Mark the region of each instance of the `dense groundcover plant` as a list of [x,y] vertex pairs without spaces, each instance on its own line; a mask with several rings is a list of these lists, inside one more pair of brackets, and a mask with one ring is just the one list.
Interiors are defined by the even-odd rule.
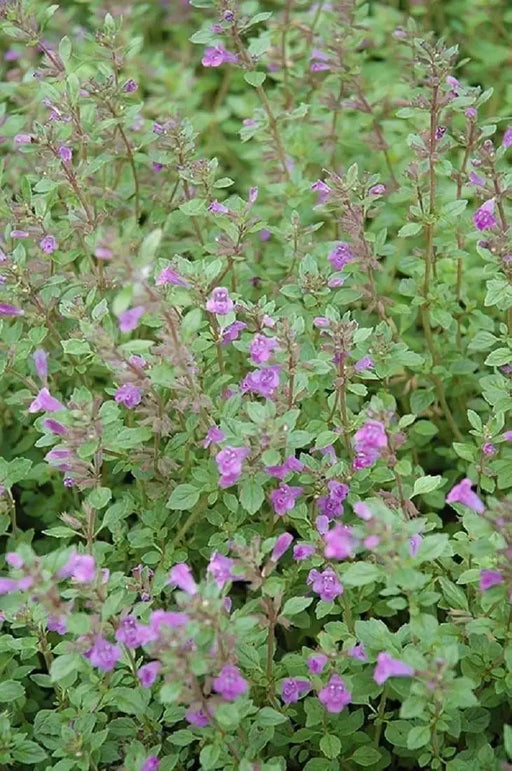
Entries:
[[512,768],[512,387],[511,98],[504,73],[512,30],[512,12],[501,2],[393,3],[210,0],[47,4],[2,0],[1,17],[0,361],[1,377],[0,524],[4,553],[0,584],[0,764],[3,768],[70,769],[239,769],[245,771],[368,769],[501,769]]

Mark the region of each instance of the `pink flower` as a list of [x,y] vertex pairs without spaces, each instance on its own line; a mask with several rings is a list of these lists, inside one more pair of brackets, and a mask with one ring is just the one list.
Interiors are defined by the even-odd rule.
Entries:
[[328,660],[327,656],[323,654],[316,654],[307,658],[307,666],[309,670],[312,674],[321,674]]
[[505,433],[504,431],[503,437],[505,441],[512,442],[512,431],[506,431]]
[[296,499],[303,493],[303,488],[298,486],[290,486],[286,484],[282,484],[279,488],[271,492],[270,497],[275,513],[280,516],[283,516],[295,507]]
[[142,393],[138,387],[131,383],[127,383],[117,389],[114,396],[115,402],[122,404],[129,409],[132,409],[140,403],[142,399]]
[[139,320],[145,312],[145,307],[141,306],[137,306],[118,315],[118,324],[121,332],[129,332],[134,330],[138,326]]
[[329,58],[328,54],[320,50],[321,49],[313,48],[310,59],[311,57],[310,71],[312,72],[327,71],[331,69],[329,63]]
[[59,633],[57,634],[63,635],[67,632],[67,619],[63,616],[48,616],[47,623],[47,627],[49,631]]
[[278,343],[277,338],[271,337],[270,338],[260,334],[256,334],[253,338],[249,346],[250,357],[253,362],[257,364],[260,364],[268,361],[272,354],[278,347]]
[[5,577],[0,577],[0,596],[13,592],[18,590],[18,582],[14,579],[9,578]]
[[355,257],[348,243],[340,241],[334,249],[328,256],[329,261],[335,270],[341,271],[350,262],[354,261]]
[[226,664],[222,669],[218,676],[213,681],[213,688],[215,692],[220,694],[226,701],[234,701],[241,695],[248,691],[248,683],[242,676],[238,667],[232,665]]
[[473,215],[473,222],[475,226],[479,231],[483,231],[487,229],[494,229],[497,225],[497,221],[494,215],[495,202],[494,199],[490,199],[483,204]]
[[109,671],[113,669],[122,656],[121,649],[117,646],[112,644],[100,635],[97,635],[93,645],[84,655],[90,662],[94,666],[104,671]]
[[160,662],[156,661],[152,661],[140,667],[137,673],[137,676],[143,688],[147,688],[151,687],[157,678],[160,672],[161,668]]
[[32,140],[32,136],[28,134],[20,133],[15,136],[14,139],[15,144],[21,145],[26,144],[31,144]]
[[214,214],[229,214],[229,209],[225,205],[221,203],[217,200],[213,200],[208,207],[208,211]]
[[423,539],[422,535],[418,533],[413,535],[409,540],[409,552],[411,557],[416,557],[420,546]]
[[302,472],[305,465],[293,456],[289,456],[282,465],[270,466],[265,467],[265,472],[271,476],[275,477],[282,480],[292,472]]
[[42,421],[44,427],[48,429],[52,433],[58,435],[63,435],[67,434],[67,428],[56,420],[49,418]]
[[385,193],[386,189],[384,185],[382,184],[376,184],[369,189],[369,194],[373,196],[379,196]]
[[115,634],[116,641],[122,643],[131,649],[135,649],[145,644],[151,640],[152,636],[152,630],[148,627],[139,623],[134,616],[128,615],[121,620]]
[[205,438],[202,443],[203,448],[208,448],[212,444],[217,444],[225,439],[225,434],[221,429],[214,425],[210,427]]
[[320,599],[326,602],[332,602],[335,598],[343,593],[343,588],[339,580],[337,575],[333,569],[329,567],[322,572],[312,568],[307,579],[307,584],[311,586],[314,592],[320,596]]
[[195,595],[198,591],[196,583],[192,575],[191,568],[185,563],[177,563],[170,571],[169,578],[166,583],[169,585],[176,586],[189,595]]
[[7,552],[5,555],[5,560],[9,566],[15,569],[21,569],[24,564],[24,560],[15,552]]
[[364,356],[354,364],[354,370],[357,372],[365,371],[365,370],[374,368],[375,365],[372,359],[368,356]]
[[235,483],[239,478],[242,472],[242,465],[245,458],[250,454],[250,450],[244,447],[238,448],[228,446],[218,452],[215,458],[218,470],[221,476],[219,482],[219,487],[228,487]]
[[307,559],[313,555],[316,550],[314,546],[310,544],[306,543],[299,543],[294,546],[293,551],[293,556],[294,560],[299,561],[303,561]]
[[281,369],[280,365],[274,365],[256,370],[247,374],[240,385],[240,389],[242,393],[251,392],[255,393],[265,398],[272,398],[279,386],[280,371]]
[[44,253],[49,254],[53,253],[58,247],[58,244],[54,236],[50,235],[45,235],[42,239],[39,244],[40,247]]
[[332,558],[342,560],[352,555],[353,552],[354,542],[350,528],[342,525],[337,525],[324,536],[325,548],[324,554],[326,558],[330,559]]
[[21,309],[11,304],[7,303],[0,302],[0,317],[4,316],[7,317],[14,317],[23,316],[25,312]]
[[48,374],[48,356],[46,352],[42,349],[36,349],[33,354],[33,359],[36,371],[39,377],[44,380]]
[[381,685],[391,677],[408,677],[414,675],[414,668],[407,664],[399,660],[395,659],[385,652],[378,653],[377,661],[377,665],[374,672],[373,678],[378,685]]
[[337,674],[333,674],[324,688],[320,690],[318,697],[320,701],[326,708],[329,713],[339,713],[351,702],[351,693],[347,690],[344,682]]
[[491,588],[504,582],[504,578],[501,572],[496,570],[486,569],[482,569],[480,572],[480,576],[479,589],[482,591],[486,591]]
[[276,541],[271,555],[271,560],[276,563],[281,557],[287,551],[294,539],[292,535],[288,533],[283,533],[278,537]]
[[233,310],[234,304],[229,295],[228,289],[224,287],[216,287],[212,292],[206,303],[206,310],[217,315],[226,315]]
[[199,727],[204,727],[210,723],[210,720],[207,714],[201,709],[195,710],[193,708],[189,708],[185,714],[186,720],[192,725]]
[[60,159],[65,163],[67,163],[71,162],[72,158],[72,150],[69,148],[65,146],[60,146],[57,151]]
[[233,575],[232,571],[235,565],[235,561],[232,559],[222,555],[217,552],[214,552],[211,557],[210,561],[207,568],[207,572],[211,575],[219,588],[223,588],[228,581],[239,580],[243,580],[241,576]]
[[311,685],[309,681],[305,679],[295,678],[291,677],[284,680],[281,686],[282,699],[285,704],[294,703],[299,701],[300,697],[310,689]]
[[497,453],[497,449],[492,443],[488,442],[487,442],[483,444],[482,450],[485,455],[492,456],[496,454]]
[[203,57],[201,61],[202,65],[206,67],[218,67],[225,63],[235,63],[239,60],[236,55],[229,52],[220,45],[215,47],[208,47],[205,49]]
[[325,203],[329,198],[331,190],[329,186],[321,180],[318,180],[311,185],[311,190],[318,193],[317,205],[321,205]]
[[158,771],[160,765],[160,761],[157,756],[149,756],[144,762],[141,767],[139,771]]
[[353,504],[353,510],[356,515],[360,518],[364,520],[369,521],[373,516],[368,506],[362,502],[357,502]]
[[349,649],[348,652],[351,657],[366,662],[367,658],[364,648],[363,643],[359,643]]
[[508,126],[504,134],[502,142],[502,146],[505,148],[509,148],[512,144],[512,126]]
[[63,404],[59,402],[56,398],[52,397],[47,387],[40,390],[35,398],[31,403],[28,409],[29,413],[33,413],[41,411],[52,412],[61,410],[65,408]]
[[369,420],[356,433],[354,439],[354,444],[357,455],[353,463],[354,469],[359,469],[367,467],[373,464],[378,458],[382,449],[387,446],[387,438],[384,425],[380,421],[374,420]]
[[178,272],[169,266],[162,270],[156,280],[156,285],[162,285],[171,284],[169,285],[188,287],[189,285],[178,273]]
[[61,578],[71,578],[78,583],[89,583],[95,580],[96,564],[93,555],[78,554],[77,552],[72,552],[69,557],[65,565],[57,572],[57,576]]
[[123,91],[126,93],[132,93],[137,90],[138,86],[137,82],[133,79],[129,79],[125,84],[123,87]]
[[156,610],[151,613],[149,624],[150,628],[153,634],[154,639],[156,639],[160,633],[161,627],[168,627],[172,629],[178,628],[184,626],[189,623],[190,619],[189,616],[184,613],[173,611]]
[[460,483],[456,484],[448,494],[445,499],[447,503],[460,503],[472,509],[478,513],[483,513],[485,506],[476,493],[472,491],[471,486],[472,484],[470,478],[464,478]]
[[239,321],[234,321],[223,329],[221,335],[221,340],[223,346],[238,339],[241,331],[247,327],[246,323]]

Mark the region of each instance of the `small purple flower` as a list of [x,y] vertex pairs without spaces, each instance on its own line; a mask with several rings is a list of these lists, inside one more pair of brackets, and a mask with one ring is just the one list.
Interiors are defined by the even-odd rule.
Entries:
[[137,355],[131,355],[128,360],[128,363],[133,367],[139,369],[143,369],[147,366],[148,362],[141,356]]
[[312,72],[327,71],[331,69],[329,63],[329,55],[321,50],[316,48],[314,48],[311,53],[311,58],[310,71]]
[[277,338],[264,336],[260,334],[256,334],[251,341],[249,346],[250,358],[254,363],[259,364],[267,362],[273,353],[278,347],[278,343]]
[[222,698],[228,701],[233,701],[248,691],[248,683],[242,676],[238,667],[232,665],[226,664],[222,669],[218,676],[213,681],[213,688],[216,693],[220,694]]
[[313,555],[316,550],[314,546],[310,544],[306,543],[297,543],[293,548],[293,556],[294,560],[299,561],[303,561],[307,559]]
[[354,546],[354,541],[350,527],[340,525],[336,525],[333,529],[326,533],[324,537],[325,547],[324,553],[326,558],[333,559],[344,560],[352,555]]
[[301,472],[304,468],[304,464],[293,456],[289,456],[282,465],[270,466],[265,467],[265,472],[271,476],[275,477],[282,480],[292,472]]
[[151,687],[159,675],[161,668],[160,662],[156,661],[152,661],[140,667],[137,673],[137,676],[143,688],[147,688]]
[[137,328],[140,318],[145,312],[145,306],[138,306],[121,313],[118,317],[118,324],[121,332],[130,332]]
[[266,241],[270,239],[272,234],[271,233],[268,229],[263,229],[259,231],[259,237],[261,241]]
[[508,126],[503,136],[502,145],[504,148],[508,148],[512,146],[512,126]]
[[122,404],[129,409],[132,409],[140,403],[142,399],[142,393],[138,387],[130,383],[127,383],[117,389],[114,396],[115,402]]
[[133,79],[129,79],[125,84],[122,90],[126,93],[132,93],[136,91],[138,87],[138,86],[137,82]]
[[7,303],[0,302],[0,317],[4,316],[7,317],[14,317],[23,316],[25,312],[21,309],[11,304]]
[[[369,189],[369,194],[373,196],[378,196],[383,195],[386,191],[386,187],[382,184],[376,184]],[[440,139],[441,137],[436,136],[436,139]]]
[[63,616],[53,616],[49,615],[47,621],[47,628],[49,631],[58,633],[60,635],[64,635],[67,630],[67,619]]
[[477,115],[477,111],[474,107],[470,107],[465,110],[465,115],[468,119],[472,121],[472,120],[476,119]]
[[423,538],[421,534],[418,533],[411,536],[409,540],[409,552],[411,557],[416,557],[418,553],[421,544],[423,540]]
[[210,561],[207,568],[207,572],[211,575],[218,587],[222,589],[228,581],[241,580],[242,576],[233,575],[232,571],[235,565],[234,560],[222,555],[217,552],[214,552],[211,557]]
[[286,704],[294,703],[298,702],[302,695],[312,688],[309,681],[305,679],[289,677],[282,682],[281,689],[283,702]]
[[368,506],[362,502],[357,502],[353,504],[353,510],[356,515],[363,520],[368,521],[373,517],[372,513]]
[[97,635],[93,645],[84,655],[90,662],[94,666],[104,671],[111,671],[122,657],[121,649],[117,646],[112,644],[100,635]]
[[323,536],[328,532],[330,519],[327,515],[323,514],[317,516],[315,522],[315,526],[319,534]]
[[14,139],[15,144],[20,145],[31,144],[32,142],[32,136],[28,134],[20,133],[15,136]]
[[478,187],[483,186],[485,186],[485,180],[475,172],[471,171],[469,175],[469,182],[473,185]]
[[201,62],[204,67],[218,67],[225,63],[235,63],[239,60],[236,55],[229,52],[220,45],[215,47],[207,47],[204,52]]
[[313,326],[320,329],[324,328],[328,328],[330,325],[330,320],[326,317],[315,317],[313,320]]
[[186,720],[192,725],[199,727],[203,727],[207,726],[210,722],[208,715],[201,709],[195,710],[191,708],[187,710],[185,716]]
[[312,568],[307,579],[307,584],[311,586],[314,592],[319,595],[320,599],[326,602],[332,602],[335,598],[343,593],[343,588],[339,580],[337,575],[333,569],[329,567],[322,572]]
[[221,340],[223,346],[238,339],[241,331],[247,327],[246,323],[239,321],[234,321],[223,329],[221,335]]
[[48,374],[48,356],[46,352],[42,349],[36,349],[33,354],[33,359],[36,371],[39,377],[44,380]]
[[240,385],[241,393],[251,392],[255,393],[265,398],[270,399],[274,396],[276,391],[279,386],[280,372],[281,368],[279,364],[267,367],[264,367],[258,370],[253,371],[247,374]]
[[496,570],[486,569],[481,569],[480,574],[479,589],[482,591],[486,591],[491,588],[504,582],[504,578],[501,572]]
[[340,713],[351,702],[351,693],[347,690],[344,682],[337,674],[333,674],[324,688],[320,690],[318,697],[320,701],[326,708],[329,713]]
[[58,248],[58,244],[54,236],[50,235],[46,235],[40,240],[39,245],[43,252],[47,254],[51,254]]
[[121,620],[115,634],[116,641],[125,645],[131,649],[135,649],[149,642],[152,637],[152,632],[150,628],[140,624],[134,616],[128,615]]
[[[96,258],[105,261],[112,259],[113,253],[111,249],[105,246],[99,245],[95,248],[94,254]],[[120,331],[125,331],[124,329]],[[129,313],[130,311],[125,312]],[[137,324],[134,325],[137,326]],[[125,314],[120,314],[123,315]],[[128,331],[130,330],[125,330]]]
[[189,285],[178,273],[178,272],[169,266],[162,270],[156,280],[156,285],[164,285],[168,284],[176,286],[188,287]]
[[338,288],[344,285],[345,281],[342,277],[333,276],[328,279],[328,287],[331,288]]
[[366,655],[363,643],[359,643],[349,649],[348,652],[351,657],[359,660],[365,662],[367,661],[367,655]]
[[344,242],[339,242],[335,248],[329,253],[328,258],[329,261],[335,270],[341,271],[350,262],[354,261],[355,257],[348,243]]
[[317,500],[317,504],[322,516],[326,517],[329,522],[336,517],[342,516],[343,511],[343,507],[340,501],[337,500],[330,495],[326,496],[322,496]]
[[470,478],[464,478],[460,483],[456,484],[448,494],[445,499],[447,503],[460,503],[481,514],[485,510],[485,506],[476,493],[472,491],[471,486],[472,484]]
[[473,215],[473,222],[476,228],[480,231],[482,231],[495,228],[497,225],[497,221],[494,215],[495,203],[494,199],[490,199],[483,204]]
[[229,214],[229,209],[224,205],[217,200],[213,200],[208,207],[208,212],[215,214]]
[[166,583],[169,585],[176,586],[183,591],[192,596],[198,593],[197,585],[192,575],[191,568],[185,563],[178,563],[171,568],[169,578]]
[[29,414],[41,411],[48,412],[53,412],[65,409],[64,405],[51,395],[47,387],[40,390],[35,398],[31,403],[28,409]]
[[354,364],[354,370],[357,372],[361,372],[369,369],[373,369],[375,365],[372,359],[368,356],[364,356]]
[[58,570],[57,575],[60,578],[71,578],[77,583],[89,583],[94,581],[96,573],[96,564],[93,555],[78,554],[77,552],[72,552],[64,566]]
[[152,612],[149,623],[149,625],[155,639],[157,639],[160,633],[161,627],[168,627],[172,629],[178,628],[184,626],[189,623],[190,619],[189,616],[184,613],[172,611],[157,610]]
[[65,163],[70,163],[72,159],[72,150],[69,148],[65,146],[60,146],[58,149],[58,155],[61,160]]
[[327,656],[323,654],[314,654],[307,659],[307,666],[311,674],[321,674],[323,671],[328,660]]
[[154,161],[152,163],[152,170],[154,173],[158,173],[162,171],[164,168],[164,164]]
[[0,577],[0,596],[14,592],[18,590],[18,582],[14,579],[4,577]]
[[284,554],[287,551],[294,539],[292,535],[285,532],[278,537],[272,550],[271,559],[273,562],[277,562]]
[[7,552],[5,555],[5,560],[9,566],[15,569],[21,569],[24,564],[24,560],[15,552]]
[[296,499],[303,493],[303,488],[298,486],[290,486],[286,484],[281,484],[279,488],[271,492],[270,497],[275,513],[280,516],[283,516],[295,508]]
[[389,654],[385,652],[378,653],[377,661],[377,665],[374,671],[373,680],[379,685],[381,685],[391,677],[409,677],[414,675],[414,668],[400,660],[395,659]]
[[144,762],[141,767],[139,771],[158,771],[160,765],[160,761],[157,756],[149,756]]
[[221,442],[226,438],[224,432],[215,425],[210,427],[205,438],[202,443],[203,448],[208,448],[212,444],[217,444]]
[[512,442],[512,431],[505,431],[503,435],[503,439],[508,442]]
[[13,229],[10,234],[11,238],[16,239],[25,239],[29,237],[29,235],[28,231],[23,230],[19,229]]
[[321,205],[325,203],[329,198],[331,192],[331,188],[327,184],[320,180],[316,180],[311,186],[311,190],[318,193],[317,205]]
[[215,458],[218,470],[221,476],[219,482],[219,487],[228,487],[235,483],[239,478],[242,472],[242,465],[244,460],[250,453],[249,448],[228,446],[218,452]]
[[64,435],[68,433],[67,429],[64,425],[53,419],[50,418],[43,420],[42,425],[52,433],[58,435]]
[[229,295],[228,289],[224,287],[215,287],[206,303],[206,310],[217,315],[226,315],[233,310],[234,304]]
[[496,446],[489,442],[487,442],[483,444],[482,450],[485,455],[492,456],[496,454],[497,450]]

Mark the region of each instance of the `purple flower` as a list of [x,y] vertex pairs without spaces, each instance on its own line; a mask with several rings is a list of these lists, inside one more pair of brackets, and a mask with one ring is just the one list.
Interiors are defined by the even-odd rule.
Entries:
[[214,214],[229,214],[229,209],[224,205],[217,200],[213,200],[208,207],[208,211]]
[[460,483],[456,484],[448,494],[445,499],[447,503],[460,503],[472,509],[478,513],[483,513],[485,506],[476,493],[472,491],[471,486],[472,484],[470,478],[464,478]]
[[279,385],[280,369],[280,365],[275,365],[266,367],[248,373],[243,380],[240,386],[242,393],[252,392],[269,399],[273,397]]
[[373,464],[379,456],[381,450],[387,446],[387,438],[384,425],[380,421],[370,420],[365,423],[356,433],[354,439],[354,445],[357,454],[353,464],[356,469],[364,468]]
[[278,347],[278,343],[277,338],[271,337],[270,338],[260,334],[256,334],[253,338],[249,346],[250,357],[253,362],[257,364],[260,364],[268,361],[272,354]]
[[374,672],[373,679],[379,685],[381,685],[391,677],[408,677],[414,675],[414,668],[400,660],[395,659],[389,654],[385,652],[378,653],[377,661],[377,665]]
[[480,176],[473,171],[469,173],[469,181],[472,185],[477,186],[484,186],[485,184],[485,180]]
[[0,596],[13,592],[18,590],[18,581],[13,579],[4,577],[0,577]]
[[311,53],[311,58],[310,71],[313,72],[323,71],[327,71],[331,69],[329,63],[329,55],[319,49],[314,48]]
[[121,620],[115,634],[115,638],[117,642],[122,643],[131,649],[135,649],[149,642],[152,636],[151,629],[139,623],[134,616],[128,615]]
[[367,656],[364,648],[363,643],[359,643],[349,649],[348,652],[351,657],[358,659],[364,662],[368,661],[367,660]]
[[495,202],[494,199],[490,199],[483,204],[473,215],[473,222],[475,226],[479,231],[483,231],[487,229],[494,229],[497,225],[497,221],[494,215]]
[[153,634],[154,639],[157,639],[162,626],[171,628],[172,629],[184,626],[189,623],[190,619],[189,616],[184,613],[171,611],[157,610],[152,612],[149,623],[150,628]]
[[152,661],[140,667],[137,673],[137,676],[143,688],[147,688],[151,687],[157,678],[160,672],[161,668],[160,662],[156,661]]
[[179,286],[188,287],[189,285],[178,273],[178,272],[169,266],[162,270],[156,280],[156,285],[163,285],[170,284],[175,286]]
[[328,660],[327,656],[323,654],[316,654],[307,658],[307,666],[311,674],[321,674],[323,671]]
[[93,645],[84,655],[90,662],[94,666],[104,671],[109,671],[113,669],[122,656],[121,649],[117,646],[112,644],[100,635],[97,635]]
[[482,591],[486,591],[491,588],[504,582],[504,578],[501,572],[496,570],[486,569],[481,569],[480,574],[479,589]]
[[222,669],[218,676],[213,681],[213,688],[215,692],[219,694],[227,701],[234,701],[241,695],[248,691],[248,683],[242,676],[238,667],[232,665],[226,664]]
[[[386,189],[384,185],[382,184],[376,184],[369,189],[369,194],[373,196],[379,196],[385,193]],[[442,138],[437,136],[436,135],[436,139]]]
[[320,690],[318,697],[320,701],[326,708],[329,713],[339,713],[351,702],[351,693],[347,690],[344,682],[337,674],[333,674],[324,688]]
[[315,522],[315,526],[319,534],[323,536],[328,532],[330,519],[327,515],[323,514],[317,516]]
[[329,492],[330,497],[336,501],[340,503],[344,501],[348,494],[349,490],[348,485],[339,482],[335,480],[330,480],[327,485]]
[[375,365],[372,359],[368,356],[364,356],[354,364],[354,370],[357,372],[365,371],[365,370],[374,368]]
[[131,355],[128,360],[128,362],[131,366],[139,369],[143,369],[147,366],[147,362],[142,356],[136,355]]
[[38,244],[44,253],[49,254],[53,253],[58,247],[58,244],[54,236],[50,235],[45,235]]
[[344,242],[339,242],[336,247],[332,250],[328,256],[328,259],[334,269],[341,271],[350,262],[354,261],[355,257],[348,243]]
[[45,387],[40,390],[35,398],[31,403],[28,409],[29,414],[41,411],[50,412],[58,411],[66,408],[55,398],[51,396],[49,390]]
[[353,504],[353,510],[356,515],[360,518],[364,520],[369,521],[373,516],[368,506],[362,502],[357,502]]
[[238,59],[236,55],[229,52],[220,45],[215,47],[207,47],[204,52],[204,55],[201,61],[202,65],[206,67],[218,67],[224,63],[236,63]]
[[228,581],[237,580],[241,580],[242,576],[233,575],[232,571],[235,565],[234,560],[222,555],[217,552],[214,552],[211,557],[210,561],[207,568],[207,572],[210,573],[219,588],[223,588]]
[[9,566],[15,569],[21,569],[24,564],[24,560],[15,552],[7,552],[5,555],[5,560]]
[[465,116],[470,120],[474,120],[477,116],[477,111],[474,107],[470,107],[465,110]]
[[[96,258],[102,260],[106,261],[112,259],[113,253],[111,249],[107,247],[100,245],[96,247],[94,254]],[[124,329],[120,331],[125,331]]]
[[11,304],[7,303],[0,302],[0,317],[4,316],[7,317],[15,317],[24,315],[24,311],[21,309]]
[[72,158],[72,150],[69,148],[65,146],[60,146],[58,149],[58,155],[61,160],[65,163],[67,163],[71,162]]
[[55,420],[50,418],[51,419],[46,419],[42,422],[44,427],[48,429],[52,433],[58,435],[63,435],[67,434],[67,430],[65,426]]
[[512,442],[512,431],[506,431],[505,433],[504,431],[503,437],[505,441]]
[[67,619],[63,616],[53,616],[49,615],[47,621],[47,629],[52,632],[55,632],[61,635],[65,634],[67,630]]
[[191,708],[186,711],[185,717],[189,723],[198,727],[204,727],[210,723],[210,720],[207,714],[201,709],[195,710]]
[[153,172],[157,173],[161,172],[164,168],[164,164],[154,161],[152,163],[152,168]]
[[313,326],[320,329],[324,328],[328,328],[330,325],[330,320],[326,317],[315,317],[313,320]]
[[45,379],[48,374],[48,356],[46,352],[42,349],[36,349],[33,354],[33,359],[36,371],[38,375],[41,379]]
[[259,231],[259,236],[260,240],[265,241],[269,240],[270,239],[272,234],[271,233],[268,229],[263,229]]
[[114,396],[116,402],[125,405],[128,409],[132,409],[140,403],[142,398],[142,393],[138,387],[130,383],[127,383],[117,389]]
[[343,512],[343,507],[340,501],[330,495],[326,496],[322,496],[316,501],[322,516],[326,517],[329,522],[336,517],[341,516]]
[[279,488],[271,492],[270,497],[274,510],[277,515],[283,516],[295,507],[296,500],[302,493],[304,488],[297,486],[290,486],[286,484],[281,484]]
[[271,476],[275,477],[282,480],[291,472],[301,472],[304,468],[304,464],[293,456],[289,456],[282,465],[271,466],[265,467],[265,472]]
[[25,239],[29,237],[29,235],[28,231],[23,230],[19,229],[13,229],[10,234],[11,238],[16,239]]
[[133,79],[129,79],[125,84],[123,88],[124,93],[132,93],[137,90],[138,86],[137,82]]
[[32,140],[32,136],[28,134],[20,133],[22,134],[17,134],[14,138],[15,145],[16,144],[20,145],[27,144],[31,144]]
[[234,321],[223,329],[221,335],[221,340],[223,346],[238,339],[240,332],[247,327],[246,323],[239,321]]
[[64,566],[58,570],[57,575],[60,578],[71,578],[78,583],[89,583],[95,580],[96,565],[94,557],[90,555],[79,554],[76,552],[72,552]]
[[195,595],[198,591],[196,583],[192,575],[191,568],[185,563],[178,563],[171,568],[169,578],[166,583],[169,585],[176,586],[189,595]]
[[333,276],[328,279],[328,287],[331,288],[338,288],[344,285],[345,281],[342,277]]
[[286,704],[298,702],[301,696],[311,688],[311,684],[308,680],[304,679],[290,677],[285,679],[282,683],[281,690],[283,702]]
[[321,180],[316,180],[311,186],[311,190],[318,193],[317,205],[322,205],[328,200],[331,190],[329,186]]
[[332,558],[342,560],[352,555],[354,544],[351,530],[348,526],[337,525],[324,536],[325,548],[324,554],[326,558],[330,559]]
[[232,485],[238,480],[242,472],[242,465],[244,460],[250,453],[249,448],[228,446],[218,452],[215,458],[218,470],[221,476],[219,482],[219,486],[224,488]]
[[492,456],[496,454],[497,452],[497,448],[492,443],[488,442],[487,442],[483,444],[482,450],[485,455]]
[[312,568],[307,579],[307,584],[311,586],[314,592],[320,596],[320,599],[326,602],[332,602],[335,598],[343,593],[343,588],[339,580],[337,575],[333,569],[329,567],[322,572]]
[[157,771],[160,765],[160,761],[157,756],[149,756],[144,762],[141,767],[139,771]]
[[121,332],[129,332],[134,330],[138,326],[139,320],[145,312],[145,307],[141,306],[137,306],[122,313],[118,317],[118,324]]
[[416,557],[418,553],[421,544],[423,540],[422,534],[417,533],[412,536],[409,540],[409,552],[411,557]]
[[206,303],[206,310],[217,315],[226,315],[233,310],[234,304],[229,295],[228,289],[224,287],[216,287],[212,292]]
[[221,429],[214,425],[210,427],[205,438],[202,443],[203,448],[208,448],[212,444],[217,444],[221,442],[226,438],[224,433]]
[[273,562],[277,562],[281,557],[287,551],[294,539],[292,535],[285,532],[278,537],[272,550],[271,559]]
[[316,550],[314,546],[310,544],[306,543],[299,543],[294,546],[293,551],[293,556],[294,560],[299,561],[303,561],[307,559],[314,554]]
[[512,144],[512,126],[508,126],[504,134],[502,142],[502,146],[505,148],[509,148]]

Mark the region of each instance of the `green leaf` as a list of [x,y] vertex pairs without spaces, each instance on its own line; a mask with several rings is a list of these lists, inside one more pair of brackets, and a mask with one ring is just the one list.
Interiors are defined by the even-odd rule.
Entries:
[[163,231],[159,227],[147,235],[144,239],[140,248],[137,262],[145,264],[153,260],[161,242]]
[[281,724],[287,722],[288,719],[287,716],[270,707],[265,707],[260,709],[256,717],[258,723],[263,726],[273,726]]
[[12,752],[13,759],[21,763],[30,765],[42,762],[47,758],[47,754],[44,749],[34,742],[29,740],[24,739],[20,741],[16,740],[15,747]]
[[240,502],[245,511],[247,511],[250,515],[254,515],[261,507],[264,500],[264,490],[261,484],[257,481],[255,477],[246,477],[243,481],[240,487]]
[[4,680],[0,685],[0,703],[8,703],[24,696],[25,692],[24,688],[20,682],[13,680]]
[[342,583],[348,586],[363,586],[378,580],[381,576],[381,571],[379,567],[372,563],[358,562],[350,565],[342,577]]
[[431,734],[429,726],[414,726],[409,732],[407,738],[407,748],[411,750],[420,748],[429,743]]
[[487,357],[484,363],[489,366],[496,366],[494,367],[502,366],[508,364],[512,361],[512,351],[508,348],[498,348],[498,349],[490,353]]
[[504,742],[505,750],[510,760],[512,760],[512,726],[508,725],[504,725]]
[[408,223],[401,228],[398,233],[398,237],[402,238],[409,237],[416,235],[423,229],[423,225],[420,223],[416,223],[412,222]]
[[266,78],[266,74],[262,72],[253,71],[249,71],[244,74],[244,80],[249,84],[255,87],[261,86]]
[[220,754],[220,747],[216,745],[207,745],[202,748],[199,756],[200,764],[201,768],[207,770],[215,767],[219,758]]
[[58,683],[68,676],[71,672],[76,672],[80,661],[80,655],[73,653],[66,654],[56,657],[53,661],[50,668],[50,675],[52,682]]
[[375,748],[369,745],[365,745],[358,748],[353,754],[351,758],[352,761],[361,766],[371,766],[378,762],[381,758],[381,753]]
[[282,610],[282,616],[292,616],[297,614],[301,612],[307,608],[313,602],[313,598],[301,597],[294,597],[287,600]]
[[69,59],[71,55],[71,40],[66,36],[60,40],[59,47],[59,55],[65,65]]
[[110,489],[106,487],[98,487],[89,494],[87,498],[88,503],[94,508],[98,510],[104,508],[108,504],[112,497],[112,493]]
[[181,211],[188,216],[196,216],[206,213],[207,205],[205,201],[201,199],[194,198],[190,200],[179,206],[180,211]]
[[62,341],[60,341],[65,354],[77,356],[91,354],[92,352],[89,344],[87,340],[75,339],[71,339]]
[[332,759],[336,758],[340,755],[342,746],[341,742],[337,736],[331,734],[327,734],[321,738],[320,743],[320,748],[323,753],[327,758]]
[[442,483],[442,476],[438,475],[432,476],[429,475],[421,477],[415,481],[414,486],[413,492],[411,498],[415,496],[429,493],[438,488]]
[[165,507],[175,510],[191,510],[197,503],[200,496],[200,490],[191,484],[186,483],[177,486],[173,491]]

